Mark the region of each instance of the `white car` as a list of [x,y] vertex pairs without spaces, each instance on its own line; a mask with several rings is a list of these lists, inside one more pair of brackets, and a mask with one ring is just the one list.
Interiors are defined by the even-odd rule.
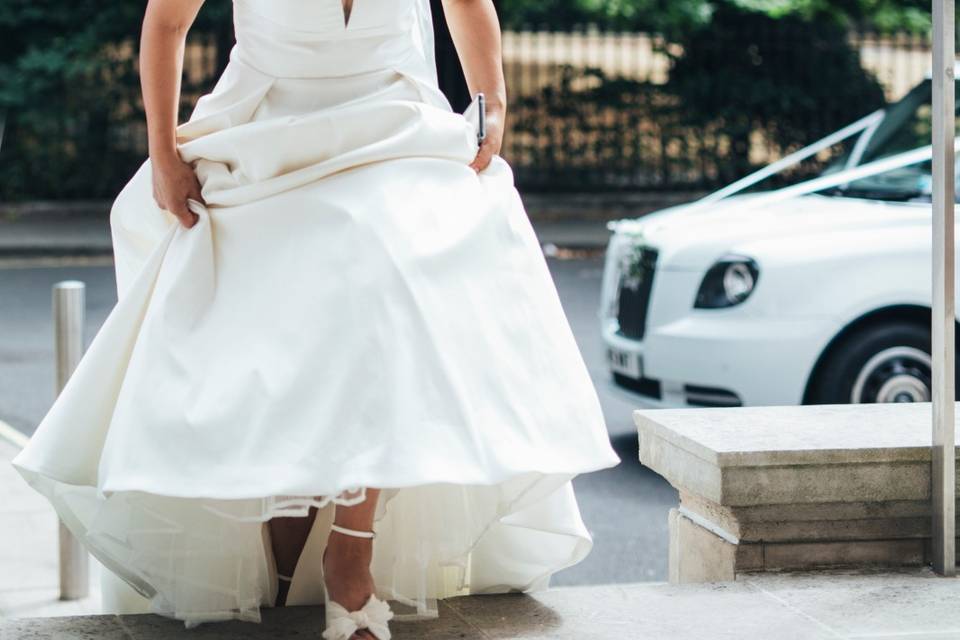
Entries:
[[[639,218],[615,221],[606,254],[600,320],[615,384],[639,394],[641,404],[653,407],[713,407],[815,403],[917,402],[930,400],[931,238],[930,102],[931,84],[928,78],[898,102],[706,198]],[[845,152],[819,177],[785,188],[749,193],[744,191],[804,159],[833,148],[846,139]]]

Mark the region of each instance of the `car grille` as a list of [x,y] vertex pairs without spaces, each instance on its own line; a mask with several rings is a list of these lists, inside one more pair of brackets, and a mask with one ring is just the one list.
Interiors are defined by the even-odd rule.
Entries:
[[648,247],[636,248],[630,260],[636,261],[636,267],[631,275],[628,264],[621,268],[617,296],[617,311],[616,315],[619,327],[618,333],[624,337],[638,340],[644,337],[650,297],[658,254],[656,250]]

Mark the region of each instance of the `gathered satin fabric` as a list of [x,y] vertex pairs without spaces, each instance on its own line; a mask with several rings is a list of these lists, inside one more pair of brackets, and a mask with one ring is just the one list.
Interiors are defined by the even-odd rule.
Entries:
[[303,516],[310,506],[321,507],[292,581],[288,604],[322,603],[319,560],[335,506],[364,500],[366,487],[383,488],[375,517],[373,572],[379,596],[397,607],[397,619],[436,615],[436,599],[453,595],[544,588],[551,574],[584,558],[592,544],[569,481],[577,474],[611,466],[620,461],[610,446],[598,400],[506,162],[499,155],[478,175],[469,165],[478,150],[474,125],[451,107],[439,91],[422,42],[423,0],[356,0],[346,27],[340,0],[234,0],[236,43],[224,74],[176,132],[180,155],[196,169],[205,203],[189,201],[199,221],[187,230],[152,200],[150,160],[145,161],[114,202],[111,215],[119,299],[71,379],[13,465],[48,498],[68,526],[108,570],[104,598],[118,612],[149,610],[194,624],[232,618],[255,620],[276,594],[276,573],[266,521],[279,515]]

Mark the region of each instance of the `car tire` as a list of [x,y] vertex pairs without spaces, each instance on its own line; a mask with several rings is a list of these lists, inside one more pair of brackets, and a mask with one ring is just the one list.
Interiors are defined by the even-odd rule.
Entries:
[[844,338],[833,346],[819,367],[808,399],[810,404],[830,404],[896,402],[921,402],[930,400],[931,380],[931,337],[929,328],[916,323],[900,321],[867,326]]

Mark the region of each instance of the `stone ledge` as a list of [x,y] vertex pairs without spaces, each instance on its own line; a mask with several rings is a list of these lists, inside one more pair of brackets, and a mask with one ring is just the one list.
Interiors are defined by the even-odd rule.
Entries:
[[665,477],[675,486],[725,505],[748,505],[901,500],[929,501],[931,421],[930,403],[879,405],[840,405],[706,409],[635,410],[634,417],[639,433],[641,462]]
[[712,409],[682,409],[634,410],[634,418],[642,438],[658,438],[713,465],[722,467],[795,465],[808,463],[823,464],[861,462],[929,462],[932,420],[930,403],[748,407]]
[[921,565],[929,561],[931,529],[931,404],[913,404],[804,406],[715,409],[638,410],[633,413],[639,432],[639,461],[666,478],[680,492],[681,504],[670,515],[670,578],[675,582],[730,580],[737,572],[838,567]]

